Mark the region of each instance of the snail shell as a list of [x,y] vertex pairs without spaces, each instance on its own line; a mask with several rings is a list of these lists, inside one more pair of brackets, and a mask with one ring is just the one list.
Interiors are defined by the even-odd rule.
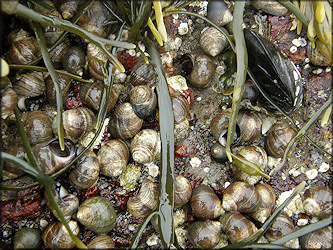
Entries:
[[[47,26],[41,25],[43,29],[44,33],[44,35],[47,46],[50,46],[54,44],[61,35],[63,32],[63,30],[59,28],[50,26]],[[54,10],[50,12],[46,11],[39,11],[43,14],[47,14],[51,16],[53,16],[57,18],[62,19],[62,17],[60,13],[56,10]]]
[[70,46],[70,41],[66,36],[60,43],[49,52],[51,60],[53,63],[55,68],[57,69],[61,68],[62,64],[62,59],[64,55]]
[[[286,213],[282,212],[268,229],[265,235],[265,236],[269,242],[275,241],[283,236],[291,233],[295,231],[294,225],[292,220]],[[296,238],[289,241],[284,244],[285,247],[294,248],[298,248],[299,246],[298,238]]]
[[81,158],[77,163],[71,172],[69,176],[70,183],[77,189],[80,190],[84,189],[91,188],[96,185],[96,184],[98,180],[100,169],[100,163],[98,158],[96,155],[93,151],[87,151]]
[[151,129],[145,129],[136,134],[132,140],[130,148],[131,154],[134,161],[139,163],[144,164],[154,161],[160,160],[161,146],[160,136],[159,132]]
[[243,212],[247,213],[255,211],[260,204],[261,200],[257,190],[251,185],[245,182],[237,181],[231,184],[224,190],[222,204],[223,208],[227,211],[234,211]]
[[7,87],[1,94],[1,117],[2,119],[6,119],[13,111],[14,109],[17,105],[18,101],[18,97],[15,91],[10,87]]
[[238,115],[237,116],[237,123],[240,129],[242,135],[241,138],[242,141],[253,141],[259,137],[261,133],[262,120],[261,119],[257,112],[256,112],[239,111]]
[[332,189],[322,186],[315,186],[310,188],[304,193],[303,198],[303,204],[304,210],[307,214],[311,216],[315,216],[321,219],[325,218],[331,215],[332,213],[332,198],[333,194]]
[[[98,110],[101,97],[102,94],[103,84],[99,82],[96,82],[92,83],[86,83],[81,86],[79,92],[80,99],[83,103],[96,110]],[[115,86],[113,86],[111,91],[111,95],[110,102],[109,101],[107,112],[109,112],[114,108],[120,94],[120,90]]]
[[[58,104],[57,103],[56,96],[56,89],[53,81],[48,72],[45,76],[46,95],[46,98],[49,104],[54,105]],[[71,80],[68,76],[57,74],[58,80],[59,80],[60,88],[62,92],[62,96],[63,102],[66,102],[68,95],[71,83]]]
[[[63,112],[62,116],[63,116],[64,137],[69,139],[73,141],[75,143],[83,136],[92,130],[95,118],[95,114],[90,110],[87,108],[83,107],[79,107],[79,108],[67,110]],[[57,119],[55,119],[52,125],[53,131],[56,136],[58,133],[57,123]]]
[[300,238],[300,243],[302,247],[302,249],[331,249],[333,248],[332,239],[333,230],[331,225],[328,226],[309,233],[301,237]]
[[[24,173],[24,171],[20,168],[12,163],[5,161],[3,166],[2,173],[3,180],[12,179],[14,179],[23,175]],[[23,148],[24,147],[9,147],[7,151],[6,152],[20,159],[25,160],[25,152]]]
[[226,150],[225,146],[222,146],[218,141],[211,146],[211,154],[217,162],[221,163],[225,163],[228,159],[226,152]]
[[144,119],[149,116],[152,115],[157,105],[157,97],[154,91],[147,85],[137,85],[139,86],[134,86],[131,90],[129,94],[130,103],[131,103],[133,110],[139,118]]
[[111,134],[114,138],[129,139],[134,137],[140,130],[142,126],[143,122],[143,120],[141,119],[135,114],[131,105],[129,102],[124,102],[116,107],[114,112],[111,116],[109,124],[109,127]]
[[[60,222],[54,222],[50,224],[49,224],[47,228],[43,231],[42,236],[43,241],[47,248],[71,248],[75,247],[75,243],[70,236],[65,226]],[[78,237],[80,232],[79,229],[77,222],[71,220],[67,222],[69,226],[74,235]]]
[[217,56],[218,55],[226,48],[228,44],[226,39],[224,35],[218,30],[214,27],[210,27],[202,31],[199,42],[202,49],[209,55],[213,57]]
[[69,140],[65,138],[65,149],[66,150],[62,151],[59,144],[59,139],[53,139],[45,145],[43,144],[38,144],[32,147],[32,151],[36,158],[37,162],[45,174],[49,175],[59,170],[74,159],[75,155],[75,147],[73,143]]
[[221,229],[221,223],[217,221],[205,220],[207,221],[197,221],[191,224],[190,226],[187,230],[187,235],[190,242],[195,248],[202,248],[211,249],[215,247],[218,243],[220,241]]
[[45,84],[43,76],[44,75],[40,72],[32,72],[30,73],[24,74],[21,79],[13,84],[13,88],[16,92],[18,95],[28,97],[35,97],[43,94],[45,90]]
[[286,148],[288,144],[296,134],[297,133],[292,126],[285,122],[278,122],[271,127],[267,134],[265,148],[268,154],[274,157],[278,158],[283,157]]
[[[54,196],[55,200],[64,216],[67,221],[70,220],[71,216],[78,208],[79,204],[79,200],[77,196],[73,194],[70,194],[60,183],[56,183],[56,185],[52,188],[52,192]],[[44,197],[45,203],[47,206],[58,220],[60,220],[60,218],[57,213],[50,201],[46,192],[44,192]]]
[[236,243],[241,241],[245,239],[254,233],[257,229],[253,222],[252,222],[239,212],[228,212],[221,216],[219,220],[222,226],[222,229],[226,234],[228,238],[231,243]]
[[195,87],[200,88],[204,88],[208,87],[213,76],[215,72],[215,66],[213,62],[208,56],[202,54],[196,53],[192,53],[194,54],[185,54],[180,58],[181,62],[182,70],[189,80],[191,84]]
[[110,32],[111,25],[107,25],[112,21],[113,17],[113,14],[104,6],[102,2],[96,0],[82,16],[78,21],[77,24],[87,31],[92,33],[98,36],[105,38],[109,35],[109,30]]
[[35,249],[39,247],[41,242],[41,233],[39,229],[33,228],[22,228],[15,233],[13,241],[14,245],[14,249]]
[[80,206],[77,213],[77,218],[79,222],[89,229],[96,233],[107,233],[111,231],[115,227],[116,223],[116,213],[110,201],[104,198],[99,196],[95,196],[88,199],[83,202]]
[[[220,112],[216,115],[215,115],[211,121],[210,126],[211,131],[215,139],[217,139],[219,143],[223,146],[227,145],[226,144],[227,138],[227,134],[229,123],[229,118],[231,114],[231,109],[227,109]],[[240,127],[236,124],[236,129],[234,137],[234,141],[232,145],[235,145],[239,143],[241,138]]]
[[220,0],[216,1],[209,1],[207,7],[207,16],[211,21],[220,26],[223,26],[232,21],[233,17],[231,12],[228,8],[224,1]]
[[104,53],[98,48],[98,46],[92,43],[89,43],[87,46],[87,53],[88,69],[91,76],[98,80],[103,81],[104,79],[104,74],[102,70],[101,65],[105,64],[107,61],[108,60]]
[[[237,157],[238,156],[258,165],[261,169],[263,171],[266,169],[267,165],[267,155],[264,149],[258,146],[247,146],[243,148],[237,153]],[[240,180],[248,183],[251,185],[253,185],[259,182],[262,176],[258,176],[250,175],[244,172],[234,163],[232,165],[233,176],[238,180]]]
[[37,145],[35,144],[46,142],[52,139],[53,135],[52,130],[52,124],[50,119],[46,113],[40,110],[37,110],[33,111],[27,112],[22,115],[22,120],[26,134],[30,144],[33,145]]
[[70,73],[75,74],[81,76],[83,75],[85,63],[86,61],[85,56],[86,58],[85,52],[81,47],[77,46],[73,46],[69,48],[68,48],[64,54],[62,60],[62,65],[64,69],[65,70]]
[[197,217],[202,220],[218,218],[217,217],[224,213],[224,211],[222,207],[221,201],[217,196],[212,188],[203,185],[199,185],[193,189],[192,194],[190,201],[191,206],[192,210],[196,217]]
[[176,208],[181,207],[187,203],[190,199],[192,194],[192,187],[189,181],[184,177],[180,175],[176,176],[175,175],[174,184],[175,188],[174,189],[174,207]]
[[275,1],[270,0],[266,1],[255,0],[251,0],[251,3],[254,8],[258,10],[260,10],[260,9],[269,14],[279,16],[284,16],[287,14],[288,10],[288,9],[281,4]]
[[57,8],[62,15],[64,19],[71,19],[76,13],[79,9],[82,2],[81,0],[56,0]]
[[101,235],[97,236],[87,244],[87,247],[91,249],[106,249],[115,248],[115,244],[111,237],[107,235]]
[[259,91],[252,81],[252,80],[248,79],[250,80],[246,80],[244,84],[244,91],[243,89],[242,99],[247,99],[251,101],[254,101],[258,99],[259,95]]
[[153,87],[156,85],[156,81],[155,72],[152,65],[151,64],[147,64],[142,57],[139,57],[130,74],[129,81],[132,85],[136,86],[139,85],[148,85],[149,87]]
[[255,186],[255,188],[259,194],[261,199],[261,203],[257,210],[251,213],[249,213],[249,216],[262,223],[264,223],[266,220],[270,215],[273,208],[275,204],[276,197],[273,189],[270,185],[266,184],[259,184]]
[[146,178],[143,182],[138,194],[129,198],[127,204],[127,208],[130,214],[136,217],[145,217],[155,210],[157,208],[158,198],[158,188],[156,184],[152,181]]
[[120,140],[116,139],[118,140],[110,140],[103,145],[100,149],[98,153],[98,158],[100,162],[101,166],[101,173],[105,175],[110,177],[115,176],[115,177],[120,175],[126,168],[129,158],[129,150],[127,145],[124,141]]
[[[309,42],[307,46],[307,55],[313,65],[320,66],[332,66],[332,59],[330,60],[327,59],[320,51],[317,45],[314,49],[313,46],[312,42]],[[323,46],[327,46],[325,45],[323,44]]]
[[16,64],[23,65],[28,64],[34,60],[41,56],[41,51],[36,39],[34,37],[30,36],[28,32],[27,32],[22,29],[18,30],[16,30],[12,31],[9,35],[9,43],[11,44],[9,49],[8,56],[8,62],[11,64]]

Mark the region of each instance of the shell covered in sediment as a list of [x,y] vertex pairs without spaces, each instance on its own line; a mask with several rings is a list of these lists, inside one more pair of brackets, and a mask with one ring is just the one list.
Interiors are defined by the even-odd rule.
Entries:
[[196,217],[197,217],[202,220],[218,218],[217,217],[224,213],[224,211],[222,207],[221,201],[217,196],[212,188],[204,185],[199,185],[193,189],[192,194],[190,201],[191,206],[192,210]]
[[209,27],[202,32],[200,38],[200,45],[203,50],[209,55],[213,57],[217,56],[218,55],[226,48],[228,44],[226,39],[224,35],[218,30],[214,27]]
[[115,140],[110,140],[103,145],[100,149],[98,153],[98,157],[101,164],[101,173],[105,175],[110,177],[115,176],[115,177],[120,175],[126,168],[129,158],[129,150],[127,144],[123,141],[119,139],[113,139]]
[[116,223],[116,213],[110,201],[104,198],[99,196],[95,196],[88,199],[83,202],[80,206],[77,213],[77,218],[79,222],[89,229],[96,233],[106,233],[110,231],[115,227]]
[[92,151],[87,151],[80,159],[75,166],[71,172],[70,171],[69,179],[72,185],[79,190],[90,188],[91,188],[96,185],[99,176],[100,170],[100,163],[98,158],[96,154]]
[[161,145],[160,136],[159,132],[151,129],[145,129],[136,134],[135,136],[132,140],[130,148],[133,160],[139,163],[143,164],[158,160],[159,160],[161,151]]
[[237,181],[231,184],[224,190],[222,200],[222,204],[223,208],[227,211],[231,211],[246,212],[246,213],[255,211],[260,204],[261,200],[257,190],[253,186],[245,182]]
[[158,198],[158,188],[156,184],[152,181],[146,178],[143,182],[138,194],[135,196],[130,197],[127,203],[127,208],[128,210],[133,216],[138,217],[145,217],[155,210],[157,208]]

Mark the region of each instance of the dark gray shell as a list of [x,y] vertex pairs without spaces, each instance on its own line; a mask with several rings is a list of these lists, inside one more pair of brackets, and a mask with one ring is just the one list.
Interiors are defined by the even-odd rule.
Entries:
[[301,74],[293,63],[278,49],[269,41],[263,37],[256,34],[248,29],[244,29],[244,33],[248,54],[249,61],[248,62],[248,68],[250,69],[258,83],[261,87],[277,105],[281,109],[289,113],[295,109],[300,103],[302,99],[303,93]]

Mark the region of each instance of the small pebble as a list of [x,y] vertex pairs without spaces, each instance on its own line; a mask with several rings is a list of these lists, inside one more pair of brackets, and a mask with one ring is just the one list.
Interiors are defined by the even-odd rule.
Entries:
[[148,167],[148,174],[153,177],[157,177],[157,176],[159,173],[159,169],[157,165],[151,162],[150,163],[144,164],[144,165]]
[[296,52],[297,52],[297,47],[296,46],[292,46],[290,49],[290,53],[292,53],[292,54]]
[[202,170],[207,173],[208,173],[210,169],[208,168],[210,167],[206,167]]
[[292,42],[295,46],[299,47],[303,47],[307,45],[307,43],[306,39],[305,39],[301,37],[300,37],[296,39],[291,40],[293,41]]
[[44,228],[48,225],[48,221],[44,220],[46,219],[41,219],[40,221],[40,225],[43,229]]
[[311,169],[307,171],[305,172],[307,173],[305,173],[308,179],[312,180],[316,178],[318,175],[318,171],[315,169]]
[[323,69],[319,68],[317,69],[312,71],[313,74],[317,74],[318,75],[322,73],[323,71]]
[[178,33],[179,35],[183,35],[187,34],[189,30],[188,28],[188,24],[186,23],[181,23],[178,28]]
[[195,157],[193,157],[192,159],[191,157],[190,164],[192,167],[199,167],[201,163],[201,160],[199,158]]
[[225,188],[226,188],[232,183],[228,182],[225,182],[224,187]]
[[133,224],[129,224],[128,227],[129,232],[130,231],[134,231],[136,229],[134,225]]
[[323,173],[324,172],[328,171],[330,167],[329,168],[329,164],[324,162],[324,163],[321,164],[318,171]]
[[196,99],[197,101],[201,101],[202,99],[202,97],[197,97]]
[[304,61],[305,63],[309,63],[310,61],[309,57],[308,59],[307,57]]
[[304,226],[308,224],[308,219],[300,219],[297,221],[297,225],[300,226]]
[[331,67],[327,67],[325,70],[325,72],[328,72],[326,73],[331,72]]
[[158,244],[158,242],[159,238],[157,234],[153,233],[155,234],[153,234],[148,238],[146,242],[148,246],[153,246]]
[[131,56],[136,56],[136,51],[133,49],[131,49],[126,52]]

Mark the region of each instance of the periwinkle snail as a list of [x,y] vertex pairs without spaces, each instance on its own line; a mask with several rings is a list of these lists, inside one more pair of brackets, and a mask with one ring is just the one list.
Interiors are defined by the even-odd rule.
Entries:
[[265,148],[268,154],[274,157],[278,158],[283,157],[285,151],[289,143],[295,136],[297,132],[296,131],[292,126],[285,122],[278,122],[273,125],[270,129],[267,134]]
[[252,222],[239,212],[228,212],[221,216],[219,220],[222,226],[222,230],[227,234],[228,238],[231,243],[236,243],[241,241],[245,239],[254,233],[257,229],[254,223]]
[[143,164],[158,160],[160,159],[161,147],[160,135],[159,132],[151,129],[144,129],[134,136],[131,143],[130,150],[134,161]]
[[[48,103],[55,106],[57,102],[56,99],[56,88],[54,82],[48,72],[46,75],[45,73],[45,84],[46,90],[45,88],[46,98],[48,102]],[[57,74],[62,95],[63,102],[65,103],[66,100],[68,96],[70,85],[71,87],[71,80],[68,76]]]
[[261,132],[262,121],[258,113],[256,112],[242,111],[242,110],[238,112],[237,119],[237,124],[239,127],[242,135],[241,138],[242,141],[253,141],[259,137]]
[[213,189],[207,186],[203,185],[200,185],[193,189],[192,194],[190,201],[191,206],[192,210],[196,217],[197,217],[202,220],[218,218],[217,217],[224,213],[224,211],[222,207],[221,200],[218,198]]
[[[55,221],[50,224],[49,224],[42,234],[42,238],[45,245],[49,248],[73,248],[75,245],[75,243],[70,236],[65,226],[60,222]],[[78,237],[79,233],[80,233],[78,225],[76,221],[70,220],[68,224],[73,234],[77,237]]]
[[62,15],[64,19],[70,19],[75,15],[79,8],[82,3],[82,1],[80,0],[57,0],[56,2],[56,6],[59,11]]
[[142,57],[139,57],[137,61],[130,74],[129,82],[133,85],[135,86],[140,85],[147,85],[150,87],[154,87],[156,84],[156,80],[154,70],[151,64],[147,64]]
[[102,68],[101,68],[103,64],[107,62],[108,59],[107,58],[103,52],[98,48],[98,46],[92,43],[89,43],[87,46],[87,55],[88,69],[91,76],[98,80],[102,81],[104,80],[104,76]]
[[[54,187],[52,188],[52,192],[54,196],[55,200],[58,205],[60,210],[63,214],[66,220],[70,219],[72,214],[76,211],[79,205],[79,201],[78,197],[73,194],[70,194],[60,183],[56,183]],[[50,201],[46,192],[44,194],[44,199],[46,204],[49,208],[56,218],[60,218],[57,213]]]
[[218,141],[211,146],[211,154],[216,161],[220,163],[224,163],[224,162],[228,161],[228,156],[227,158],[226,150],[225,146],[222,146]]
[[68,38],[66,36],[60,43],[49,52],[52,63],[53,61],[54,66],[56,69],[61,68],[62,64],[62,59],[67,50],[70,46],[70,42]]
[[175,175],[174,188],[174,207],[176,208],[180,207],[184,205],[189,201],[192,194],[192,190],[191,183],[184,177],[180,175],[176,176]]
[[321,219],[325,218],[331,215],[332,213],[332,196],[333,194],[332,189],[329,188],[324,186],[316,186],[309,188],[304,194],[302,198],[303,198],[303,206],[306,213],[307,214],[311,216],[315,216]]
[[83,202],[80,206],[77,212],[77,218],[80,223],[89,229],[96,233],[107,233],[115,227],[116,223],[116,213],[110,201],[104,198],[99,196],[95,196],[88,199]]
[[1,117],[2,119],[6,119],[13,111],[14,109],[17,105],[18,101],[18,97],[15,91],[11,87],[7,87],[1,94]]
[[28,139],[31,145],[35,145],[39,143],[43,143],[48,141],[52,139],[53,135],[52,128],[52,124],[50,119],[46,113],[40,110],[34,110],[36,111],[31,111],[23,114],[22,116],[22,120],[27,136]]
[[100,163],[98,158],[96,154],[92,151],[87,151],[80,159],[70,173],[69,178],[70,182],[73,186],[79,190],[90,188],[91,188],[96,185],[99,176],[100,170]]
[[53,139],[47,143],[41,143],[36,145],[32,147],[32,151],[35,156],[38,163],[44,173],[49,175],[59,170],[74,159],[75,155],[75,146],[71,140],[65,139],[65,149],[61,150],[58,139]]
[[35,249],[39,247],[41,242],[41,233],[39,229],[33,228],[22,228],[15,233],[14,238],[14,249]]
[[220,26],[223,26],[232,21],[233,17],[231,12],[226,4],[223,0],[218,0],[214,1],[209,1],[207,7],[207,16],[211,21]]
[[196,248],[204,248],[209,249],[215,247],[218,243],[220,239],[221,229],[221,223],[218,221],[205,220],[207,221],[197,221],[191,224],[189,228],[187,230],[187,234],[188,238],[192,245]]
[[210,27],[202,31],[200,38],[200,45],[203,50],[209,55],[213,57],[214,57],[221,53],[226,47],[228,45],[225,36],[218,30],[214,27]]
[[130,197],[127,203],[127,208],[130,214],[131,214],[136,217],[145,217],[147,216],[157,208],[158,196],[158,188],[156,184],[152,181],[146,178],[143,182],[138,194],[135,196]]
[[41,56],[41,51],[36,39],[34,37],[30,36],[28,32],[22,29],[18,30],[15,30],[10,33],[8,38],[10,45],[8,56],[8,62],[12,64],[17,64],[24,65],[29,63]]
[[224,190],[222,200],[222,204],[223,208],[227,211],[232,211],[245,212],[247,213],[255,211],[260,204],[261,200],[257,190],[253,186],[245,182],[237,181],[231,184]]
[[[69,139],[76,143],[80,138],[93,129],[93,124],[95,119],[95,115],[92,111],[87,108],[83,107],[79,107],[79,108],[67,110],[63,112],[62,116],[63,116],[64,137]],[[58,133],[57,123],[57,119],[55,119],[52,124],[53,131],[56,136]]]
[[153,114],[157,105],[157,97],[154,91],[147,85],[137,85],[139,86],[134,86],[131,90],[129,94],[130,102],[133,108],[133,110],[139,118],[144,119]]
[[13,88],[19,96],[32,97],[38,96],[44,93],[46,86],[45,88],[45,83],[42,72],[30,72],[32,73],[23,74],[20,79],[19,81],[18,81],[13,84]]
[[129,149],[126,143],[123,141],[119,139],[113,139],[115,140],[110,140],[103,145],[100,149],[98,153],[98,158],[100,162],[101,166],[101,173],[107,176],[119,176],[125,169],[129,159]]
[[333,231],[332,229],[332,225],[330,225],[309,233],[301,237],[300,238],[299,240],[302,247],[302,248],[307,249],[332,249],[333,245],[332,236]]
[[197,53],[193,53],[191,54],[184,54],[181,58],[182,71],[188,78],[191,84],[195,87],[200,88],[204,88],[208,87],[213,76],[215,72],[215,66],[212,60],[207,56],[202,54]]
[[115,248],[115,243],[110,236],[106,235],[98,235],[90,241],[87,245],[88,248],[93,249],[106,249]]
[[[267,155],[264,149],[258,146],[247,146],[243,148],[236,155],[250,162],[257,164],[263,172],[266,169],[267,165]],[[233,176],[238,180],[240,180],[248,183],[252,185],[253,185],[260,181],[261,177],[261,176],[250,175],[241,170],[234,162],[232,165]]]
[[134,137],[140,130],[142,126],[143,122],[143,120],[138,117],[133,110],[132,105],[128,102],[124,102],[116,107],[115,110],[111,116],[110,122],[109,123],[109,127],[111,134],[114,138],[125,139],[129,139]]
[[[12,163],[5,161],[3,165],[2,174],[2,176],[3,180],[12,179],[14,179],[23,175],[24,175],[24,171],[23,170]],[[24,160],[25,158],[25,152],[22,146],[19,147],[11,147],[6,150],[6,153],[10,154],[20,159]]]
[[84,51],[81,47],[77,46],[73,46],[69,48],[68,48],[64,55],[63,54],[62,63],[63,69],[70,73],[82,76],[84,72],[85,61],[86,59],[85,58],[86,56]]

